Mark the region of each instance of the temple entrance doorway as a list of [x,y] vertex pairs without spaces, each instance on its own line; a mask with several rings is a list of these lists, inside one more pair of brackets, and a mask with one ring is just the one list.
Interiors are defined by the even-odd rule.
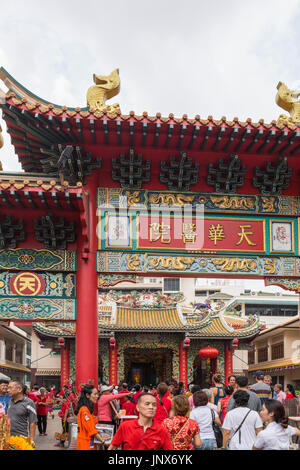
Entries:
[[217,371],[217,360],[215,359],[206,360],[199,357],[197,357],[194,362],[193,367],[194,371],[193,378],[193,384],[198,385],[202,388],[210,388],[212,383],[212,377]]
[[150,386],[150,385],[154,386],[161,382],[171,381],[172,377],[172,351],[168,349],[155,349],[157,350],[150,349],[130,348],[124,351],[125,372],[126,382],[131,386],[138,384]]

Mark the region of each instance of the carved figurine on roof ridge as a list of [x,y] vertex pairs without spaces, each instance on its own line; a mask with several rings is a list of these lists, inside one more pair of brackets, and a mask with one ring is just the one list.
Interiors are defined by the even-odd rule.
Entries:
[[87,95],[87,103],[90,108],[90,112],[101,112],[105,111],[109,113],[113,113],[120,112],[119,104],[107,105],[106,100],[110,99],[119,93],[120,89],[120,84],[119,69],[115,69],[109,76],[103,76],[94,74],[93,77],[95,85],[89,88]]
[[277,124],[287,124],[285,123],[296,125],[300,125],[300,91],[294,90],[290,90],[283,82],[279,82],[277,86],[278,92],[276,96],[276,104],[282,108],[290,113],[290,116],[288,116],[281,114],[278,119]]

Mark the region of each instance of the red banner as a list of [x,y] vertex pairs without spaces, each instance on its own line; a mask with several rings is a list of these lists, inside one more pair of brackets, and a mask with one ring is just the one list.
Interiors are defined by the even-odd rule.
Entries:
[[260,219],[202,218],[191,217],[186,219],[180,216],[150,215],[140,215],[138,221],[138,228],[137,247],[143,249],[156,250],[188,250],[240,252],[265,252],[265,220]]

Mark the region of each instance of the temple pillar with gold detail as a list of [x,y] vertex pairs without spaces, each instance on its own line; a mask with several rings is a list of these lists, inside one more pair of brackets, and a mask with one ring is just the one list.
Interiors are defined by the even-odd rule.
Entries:
[[114,337],[110,337],[109,352],[109,385],[117,385],[118,381],[118,377],[117,356],[117,343]]
[[224,368],[225,380],[225,384],[228,385],[228,378],[233,372],[233,350],[230,346],[230,341],[226,341],[225,344],[224,349],[225,347],[225,361]]
[[70,342],[63,339],[64,338],[59,338],[59,342],[61,350],[61,389],[63,389],[63,386],[69,383],[70,377]]
[[187,355],[188,347],[188,346],[185,342],[187,341],[186,340],[184,341],[180,341],[179,348],[179,382],[183,382],[186,389],[188,381],[187,375],[188,371]]

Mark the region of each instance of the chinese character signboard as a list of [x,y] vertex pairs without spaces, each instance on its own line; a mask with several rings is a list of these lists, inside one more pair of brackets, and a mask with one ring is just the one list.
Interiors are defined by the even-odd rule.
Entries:
[[168,250],[179,251],[192,250],[215,251],[266,252],[265,239],[265,220],[222,218],[206,218],[198,220],[194,217],[187,221],[183,218],[179,216],[171,216],[167,218],[163,216],[150,217],[147,215],[140,215],[137,220],[138,227],[137,246],[138,249],[154,250]]
[[[153,252],[187,252],[247,254],[281,254],[299,256],[298,228],[299,224],[296,218],[284,218],[280,220],[269,217],[223,216],[217,216],[209,215],[201,216],[189,214],[187,216],[160,212],[152,213],[118,214],[105,211],[100,220],[100,227],[98,245],[99,250],[109,250]],[[22,284],[19,288],[33,289],[33,281],[28,285],[27,279],[22,279]]]

